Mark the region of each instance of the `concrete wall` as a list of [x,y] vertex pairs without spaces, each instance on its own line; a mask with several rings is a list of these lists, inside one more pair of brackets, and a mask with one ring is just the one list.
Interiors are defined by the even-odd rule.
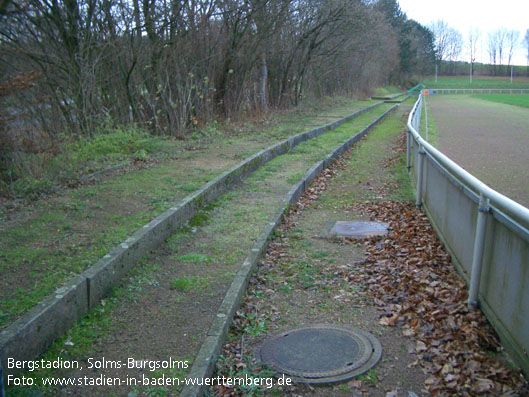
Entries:
[[[493,205],[487,217],[486,237],[479,293],[479,305],[498,333],[504,345],[515,361],[527,376],[529,369],[529,225],[516,223],[511,216],[503,213]],[[474,242],[478,211],[479,196],[463,183],[455,178],[427,152],[423,164],[422,204],[439,236],[447,247],[458,270],[468,284],[471,276]],[[418,145],[412,138],[413,166],[413,176],[417,180],[418,154]]]

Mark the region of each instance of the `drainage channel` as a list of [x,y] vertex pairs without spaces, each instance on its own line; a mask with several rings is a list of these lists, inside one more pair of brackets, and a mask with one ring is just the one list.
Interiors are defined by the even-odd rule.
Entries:
[[[97,376],[118,379],[138,379],[145,375],[142,364],[118,365],[128,363],[164,362],[183,363],[171,368],[156,368],[147,374],[153,379],[160,376],[182,376],[187,372],[206,336],[227,288],[237,272],[245,255],[254,244],[267,220],[283,202],[286,192],[315,161],[323,159],[336,146],[360,130],[390,107],[384,105],[331,132],[301,144],[286,155],[279,156],[256,171],[237,188],[225,194],[217,201],[191,219],[188,226],[171,235],[165,246],[143,259],[114,297],[103,300],[81,324],[76,326],[44,356],[55,357],[60,354],[66,360],[85,363],[81,372],[58,371],[63,375],[72,377]],[[63,392],[79,392],[93,394],[104,394],[108,393],[96,385],[68,386]],[[152,387],[123,385],[112,390],[119,394],[125,392],[142,393]],[[109,362],[115,365],[102,366]]]

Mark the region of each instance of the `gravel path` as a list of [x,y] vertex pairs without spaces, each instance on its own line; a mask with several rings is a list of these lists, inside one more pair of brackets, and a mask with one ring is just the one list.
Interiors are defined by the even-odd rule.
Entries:
[[437,145],[439,149],[457,163],[494,189],[527,207],[529,206],[529,109],[481,100],[467,96],[434,96],[427,96],[427,103],[429,107],[429,115],[433,115],[437,131]]

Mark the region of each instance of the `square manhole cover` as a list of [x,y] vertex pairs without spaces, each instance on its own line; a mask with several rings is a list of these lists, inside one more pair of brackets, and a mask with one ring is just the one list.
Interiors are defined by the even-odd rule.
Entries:
[[363,238],[387,235],[389,224],[385,223],[369,221],[333,221],[326,226],[325,237],[329,238],[334,237],[340,237]]

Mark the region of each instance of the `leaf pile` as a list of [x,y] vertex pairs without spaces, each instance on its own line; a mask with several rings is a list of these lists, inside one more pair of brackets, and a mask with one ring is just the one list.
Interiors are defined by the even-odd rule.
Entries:
[[381,325],[402,327],[404,336],[416,338],[415,352],[418,359],[410,365],[420,365],[429,377],[425,382],[426,389],[432,394],[456,393],[460,395],[500,394],[505,395],[522,395],[528,391],[526,382],[519,372],[509,369],[493,358],[490,353],[503,350],[497,336],[481,311],[468,311],[466,304],[468,293],[464,282],[451,263],[450,257],[437,237],[426,216],[410,203],[388,201],[353,205],[353,209],[368,216],[373,220],[390,223],[390,232],[387,237],[366,239],[363,243],[367,256],[360,271],[344,275],[350,282],[364,284],[367,291],[374,296],[374,303],[382,313],[379,321]]

